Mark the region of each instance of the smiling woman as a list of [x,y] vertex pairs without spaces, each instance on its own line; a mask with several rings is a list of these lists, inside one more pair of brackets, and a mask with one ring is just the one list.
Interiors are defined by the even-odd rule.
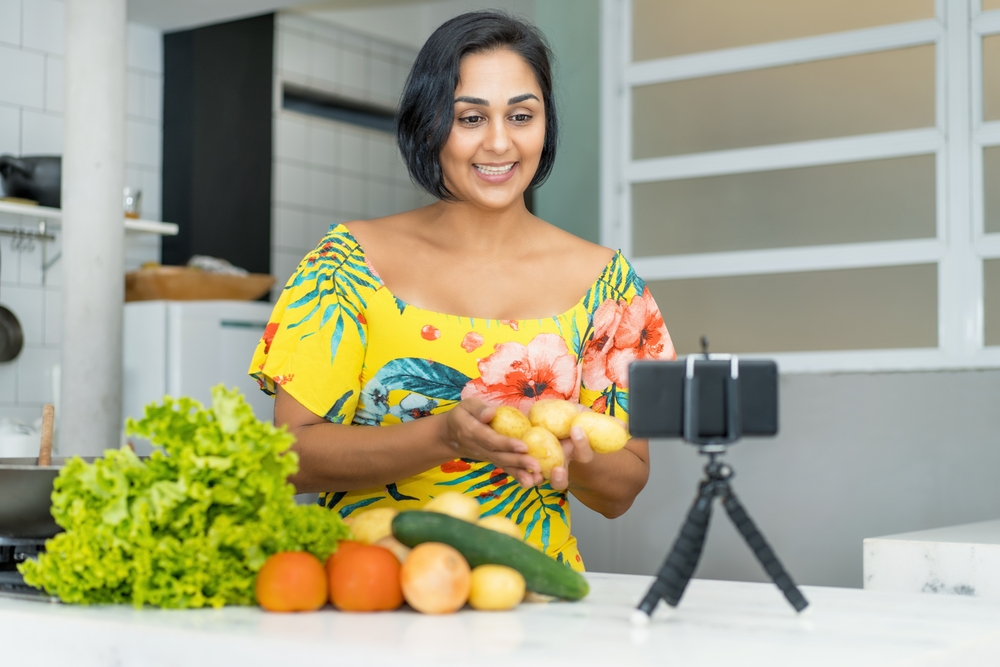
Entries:
[[610,518],[625,512],[645,483],[649,472],[646,441],[632,440],[619,452],[596,456],[580,428],[561,442],[566,462],[544,480],[524,441],[498,435],[488,425],[500,404],[526,411],[539,399],[566,399],[625,421],[628,415],[627,361],[675,357],[663,319],[647,289],[621,253],[584,241],[532,215],[524,205],[525,190],[544,181],[555,160],[557,126],[548,47],[534,27],[501,13],[476,11],[442,24],[419,53],[403,94],[397,128],[398,143],[413,180],[439,200],[431,206],[391,216],[336,225],[304,259],[282,293],[250,368],[263,390],[276,396],[275,421],[294,433],[301,470],[292,480],[300,492],[321,491],[320,503],[344,516],[368,507],[418,508],[444,491],[459,491],[477,499],[483,516],[504,515],[520,525],[526,540],[576,569],[584,568],[570,529],[569,494]]

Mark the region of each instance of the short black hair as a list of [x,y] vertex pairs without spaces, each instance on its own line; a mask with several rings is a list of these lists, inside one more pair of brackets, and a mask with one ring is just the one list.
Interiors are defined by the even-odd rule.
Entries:
[[506,48],[520,55],[532,69],[542,92],[546,123],[544,143],[538,167],[529,187],[538,186],[546,180],[554,163],[557,139],[557,123],[551,69],[551,51],[539,30],[525,21],[499,11],[477,11],[460,15],[444,23],[433,33],[420,50],[407,79],[401,99],[396,124],[397,143],[412,179],[428,193],[443,200],[455,202],[456,198],[446,187],[440,165],[440,152],[448,140],[454,120],[454,94],[459,82],[460,61],[468,55],[493,51]]

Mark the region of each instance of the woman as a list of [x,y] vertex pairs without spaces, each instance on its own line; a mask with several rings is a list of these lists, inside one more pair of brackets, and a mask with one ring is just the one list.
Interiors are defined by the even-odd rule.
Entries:
[[575,237],[529,214],[524,203],[524,190],[545,181],[554,161],[557,131],[548,50],[535,28],[503,14],[476,11],[443,24],[420,50],[401,99],[397,141],[413,180],[440,200],[432,205],[385,218],[335,225],[300,265],[278,302],[250,369],[265,391],[275,394],[275,423],[287,425],[296,438],[301,470],[292,480],[300,492],[321,491],[320,503],[345,515],[370,507],[416,508],[443,491],[460,491],[478,498],[483,513],[509,516],[525,529],[525,539],[578,570],[584,568],[571,531],[567,491],[586,505],[612,518],[626,511],[648,478],[647,442],[632,439],[620,452],[595,456],[579,427],[563,444],[567,462],[544,481],[523,442],[496,434],[487,425],[499,404],[513,405],[525,411],[538,398],[565,398],[624,420],[627,416],[627,366],[634,359],[675,357],[671,341],[652,297],[621,254]]

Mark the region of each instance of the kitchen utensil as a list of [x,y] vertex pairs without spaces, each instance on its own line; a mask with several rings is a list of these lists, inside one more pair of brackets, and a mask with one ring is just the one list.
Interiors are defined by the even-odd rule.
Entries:
[[243,276],[221,274],[175,266],[155,266],[126,273],[126,301],[161,300],[254,300],[266,294],[271,288],[275,280],[273,276],[262,274],[250,274]]
[[54,406],[51,404],[45,404],[43,408],[41,432],[38,461],[38,466],[43,467],[51,466],[52,441],[54,422]]
[[9,362],[16,358],[19,354],[23,346],[23,330],[17,318],[14,313],[4,306],[0,305],[0,362]]
[[36,201],[42,206],[59,208],[61,204],[61,156],[30,156],[16,157],[3,154],[0,158],[0,183],[6,196],[21,198]]
[[65,461],[60,458],[54,458],[50,467],[37,467],[35,457],[0,459],[0,537],[14,537],[23,539],[52,537],[61,530],[55,522],[50,513],[53,483]]

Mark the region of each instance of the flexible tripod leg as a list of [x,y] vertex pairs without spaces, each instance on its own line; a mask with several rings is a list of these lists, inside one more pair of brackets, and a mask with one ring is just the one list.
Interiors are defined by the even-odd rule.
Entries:
[[670,606],[677,606],[700,558],[708,528],[713,501],[716,494],[716,483],[707,480],[701,483],[699,494],[690,509],[685,522],[655,580],[637,609],[651,616],[660,598],[664,599]]
[[771,578],[797,612],[801,612],[808,606],[808,602],[801,593],[776,556],[731,489],[728,489],[722,500],[724,507],[737,528],[753,551],[755,555]]

